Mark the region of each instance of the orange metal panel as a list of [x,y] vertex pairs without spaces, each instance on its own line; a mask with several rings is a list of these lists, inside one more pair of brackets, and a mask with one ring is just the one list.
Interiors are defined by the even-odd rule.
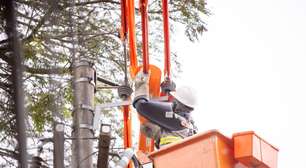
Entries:
[[233,158],[233,152],[231,140],[221,134],[217,131],[213,130],[208,132],[196,135],[185,139],[180,142],[177,142],[166,146],[158,151],[151,153],[149,157],[153,160],[155,168],[203,168],[232,168],[235,166],[235,162]]
[[252,134],[247,135],[249,136],[241,136],[238,138],[235,137],[234,140],[234,152],[235,158],[239,158],[239,161],[248,166],[255,165],[260,165],[261,161],[260,144],[260,139]]
[[241,163],[239,162],[237,162],[234,167],[235,168],[249,168],[247,167]]
[[252,152],[250,156],[252,156],[258,160],[261,160],[261,152],[260,148],[261,150],[260,146],[261,142],[260,138],[254,135],[251,135],[248,137],[252,138],[253,143],[250,145],[254,146],[250,149],[252,149]]
[[277,156],[278,150],[277,150],[272,146],[266,142],[262,140],[261,143],[262,160],[262,162],[266,164],[268,167],[272,168],[276,168],[277,166]]
[[[216,152],[218,160],[217,159],[218,167],[219,168],[232,168],[235,163],[234,158],[233,160],[233,156],[232,143],[227,139],[225,139],[222,137],[217,136],[218,140],[219,139],[216,144]],[[224,139],[221,139],[222,138]]]
[[278,149],[274,147],[265,141],[253,132],[249,131],[250,132],[246,132],[238,133],[233,135],[234,147],[234,155],[235,159],[236,159],[245,165],[249,167],[268,168],[276,168],[277,166],[277,155]]
[[[240,157],[251,156],[252,154],[252,148],[245,148],[244,146],[252,146],[253,142],[252,140],[252,136],[244,136],[246,137],[242,137],[234,139],[234,144],[235,148],[234,153],[235,157],[242,158]],[[242,144],[242,143],[246,144],[243,146],[239,145],[237,144]]]

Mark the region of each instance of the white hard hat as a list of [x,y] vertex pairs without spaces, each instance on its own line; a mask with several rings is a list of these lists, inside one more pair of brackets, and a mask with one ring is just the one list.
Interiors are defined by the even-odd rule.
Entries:
[[182,86],[178,88],[177,88],[175,92],[170,92],[171,95],[180,102],[185,105],[189,107],[194,108],[196,106],[197,102],[196,93],[194,89],[188,86]]

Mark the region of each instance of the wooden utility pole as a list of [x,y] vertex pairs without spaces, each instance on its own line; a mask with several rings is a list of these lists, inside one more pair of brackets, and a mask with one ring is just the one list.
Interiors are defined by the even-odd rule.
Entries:
[[64,119],[63,115],[58,112],[63,108],[58,108],[61,107],[65,104],[62,103],[63,98],[61,93],[57,92],[57,89],[61,86],[59,82],[53,80],[54,76],[50,74],[49,78],[50,90],[51,93],[54,93],[51,100],[53,102],[52,105],[53,128],[53,139],[52,137],[53,143],[53,167],[56,168],[64,168],[64,140],[65,142],[64,133],[64,124],[61,122],[65,120]]
[[74,100],[73,123],[73,130],[72,135],[74,140],[72,142],[72,168],[92,168],[93,166],[92,162],[93,150],[92,143],[94,135],[93,130],[94,105],[95,80],[95,71],[93,67],[93,64],[86,60],[80,58],[74,65],[74,83],[73,81],[74,89]]
[[9,41],[10,50],[12,53],[11,61],[12,59],[12,72],[13,90],[14,112],[16,116],[16,128],[18,144],[18,160],[20,168],[28,168],[27,157],[27,149],[26,151],[27,145],[26,131],[25,118],[24,101],[23,78],[23,58],[21,52],[21,44],[18,36],[17,25],[15,10],[15,1],[11,0],[6,0],[8,1],[1,2],[0,8],[3,2],[4,3],[5,9],[5,16],[7,25],[6,28],[7,34]]
[[99,151],[98,155],[97,168],[108,168],[108,162],[109,156],[110,144],[111,138],[110,125],[103,125],[102,123],[99,139]]
[[53,135],[54,147],[53,158],[54,156],[54,168],[64,168],[64,124],[60,123],[56,121],[54,121],[54,131]]
[[32,158],[32,162],[30,168],[42,168],[43,164],[42,166],[42,161],[43,161],[41,157],[37,156],[36,156]]

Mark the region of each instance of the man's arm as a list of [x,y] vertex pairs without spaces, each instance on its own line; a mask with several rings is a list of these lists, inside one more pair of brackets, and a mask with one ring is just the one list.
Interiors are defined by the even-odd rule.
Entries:
[[161,127],[170,131],[176,131],[181,130],[186,128],[180,123],[182,122],[172,110],[172,106],[171,103],[165,102],[160,102],[149,100],[140,97],[140,98],[134,100],[133,105],[136,109],[139,114],[151,122]]

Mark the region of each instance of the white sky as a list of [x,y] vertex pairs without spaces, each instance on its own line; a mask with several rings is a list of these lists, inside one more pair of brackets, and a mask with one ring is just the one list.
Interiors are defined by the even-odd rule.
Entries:
[[306,87],[306,0],[258,0],[254,1],[246,0],[208,0],[208,7],[213,13],[207,21],[209,31],[204,34],[199,43],[194,44],[188,43],[186,39],[176,39],[176,43],[172,47],[176,49],[183,62],[183,74],[177,84],[189,84],[199,91],[199,105],[194,117],[201,131],[212,129],[218,129],[229,137],[235,132],[253,130],[265,139],[280,149],[279,156],[279,168],[306,168],[305,154],[306,146],[306,114]]

